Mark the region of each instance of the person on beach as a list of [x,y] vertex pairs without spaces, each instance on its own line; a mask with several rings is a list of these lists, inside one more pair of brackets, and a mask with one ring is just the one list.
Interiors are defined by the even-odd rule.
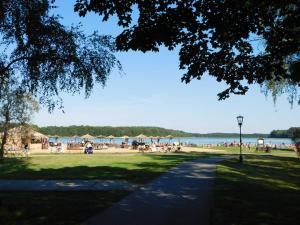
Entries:
[[28,157],[29,153],[29,148],[28,144],[25,144],[24,147],[23,151],[25,156]]
[[93,154],[93,147],[91,143],[92,142],[87,142],[85,146],[85,152],[83,153],[88,154]]

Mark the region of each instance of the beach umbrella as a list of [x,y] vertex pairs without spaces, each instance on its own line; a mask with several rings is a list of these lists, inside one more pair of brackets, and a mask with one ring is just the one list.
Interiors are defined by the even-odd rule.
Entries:
[[95,137],[89,134],[87,134],[80,137],[83,139],[93,139]]
[[107,138],[111,140],[109,141],[112,142],[112,141],[115,137],[112,135],[107,136]]
[[112,135],[109,136],[107,136],[107,138],[112,139],[116,138]]
[[146,139],[148,137],[143,134],[139,134],[141,135],[136,136],[136,138],[141,139]]
[[148,137],[142,134],[139,135],[135,137],[141,142]]
[[125,141],[126,142],[128,142],[129,138],[129,136],[125,135],[122,137]]
[[106,137],[103,135],[98,135],[97,138],[99,138],[101,140]]

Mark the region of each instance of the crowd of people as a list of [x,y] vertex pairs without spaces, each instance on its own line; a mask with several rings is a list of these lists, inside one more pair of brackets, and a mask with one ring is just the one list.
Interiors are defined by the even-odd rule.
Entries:
[[[119,145],[120,144],[110,143],[112,142],[106,143],[95,143],[91,141],[87,140],[80,142],[71,141],[67,143],[66,148],[68,150],[81,150],[83,149],[85,154],[91,154],[96,150],[104,150],[112,147],[126,149],[138,150],[142,152],[146,151],[150,151],[154,152],[159,151],[179,151],[182,149],[183,143],[176,142],[172,143],[171,142],[157,143],[159,142],[146,143],[142,141],[133,140],[131,143],[127,142],[123,142]],[[63,145],[60,143],[54,143],[49,146],[53,145],[54,147],[61,146]],[[59,152],[61,151],[56,151]]]
[[[240,143],[236,141],[230,142],[225,142],[214,144],[196,144],[181,142],[171,142],[171,140],[168,142],[160,142],[156,140],[153,140],[146,142],[136,139],[131,142],[128,141],[128,139],[120,144],[112,142],[94,142],[90,140],[82,140],[77,142],[73,139],[65,144],[60,141],[59,139],[55,139],[55,141],[43,142],[42,145],[42,149],[47,146],[50,152],[57,153],[62,153],[68,150],[80,150],[87,154],[93,154],[95,150],[104,150],[110,148],[118,148],[132,150],[137,150],[141,152],[174,152],[182,150],[183,147],[200,147],[204,148],[223,147],[239,147]],[[259,150],[263,150],[267,152],[278,149],[294,149],[295,145],[291,144],[281,143],[282,144],[263,143],[262,145],[258,143],[242,143],[243,149],[253,150],[254,149]],[[23,151],[24,156],[29,154],[29,146],[25,145]],[[15,150],[11,148],[9,150],[11,153]]]
[[[282,143],[278,144],[268,143],[261,144],[257,143],[243,143],[242,141],[242,146],[243,148],[247,148],[249,151],[251,148],[260,149],[275,149],[273,150],[280,149],[292,149],[296,146],[294,144],[290,144]],[[201,144],[200,147],[205,147],[209,148],[214,147],[239,147],[240,145],[240,143],[236,141],[232,141],[234,142],[225,142],[214,144]]]

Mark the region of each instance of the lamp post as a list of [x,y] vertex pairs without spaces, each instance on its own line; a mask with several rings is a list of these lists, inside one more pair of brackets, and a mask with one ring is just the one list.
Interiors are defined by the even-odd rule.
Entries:
[[242,142],[241,129],[243,122],[243,116],[237,116],[237,120],[240,130],[240,150],[239,161],[242,162],[243,162],[242,149]]

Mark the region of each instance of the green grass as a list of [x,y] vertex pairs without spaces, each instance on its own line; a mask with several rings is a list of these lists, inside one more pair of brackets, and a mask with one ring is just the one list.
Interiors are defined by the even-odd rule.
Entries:
[[[165,172],[172,167],[182,162],[208,156],[207,154],[201,154],[197,153],[189,154],[180,153],[176,154],[121,154],[69,155],[34,155],[28,159],[24,158],[5,158],[0,163],[0,179],[6,178],[7,179],[116,179],[125,180],[138,183],[145,183]],[[79,224],[90,217],[113,204],[129,193],[126,191],[90,191],[88,192],[0,192],[0,224],[10,224],[35,225],[40,224],[44,225],[57,224]]]
[[70,225],[82,223],[93,215],[98,213],[115,203],[128,194],[126,191],[98,191],[96,192],[0,192],[0,224],[11,225],[19,224],[26,225]]
[[217,166],[217,174],[215,184],[215,191],[212,225],[231,225],[235,224],[242,225],[258,224],[265,225],[280,225],[299,224],[300,218],[300,209],[299,205],[300,199],[300,160],[295,158],[272,156],[247,155],[243,164],[239,163],[234,159],[224,161]]
[[[297,157],[297,155],[294,150],[290,149],[284,150],[271,150],[271,152],[267,153],[265,151],[259,150],[261,151],[255,151],[257,150],[253,147],[251,147],[249,151],[248,148],[242,148],[242,153],[245,154],[265,155],[279,156],[282,157]],[[222,150],[229,154],[239,154],[240,150],[239,147],[225,147],[218,146],[211,148],[217,150]]]
[[185,161],[208,156],[204,154],[195,153],[191,154],[179,153],[177,154],[174,153],[170,154],[105,154],[85,155],[81,154],[75,155],[34,155],[28,159],[24,158],[6,158],[0,162],[0,179],[100,179],[125,180],[137,183],[144,183],[149,181],[159,175],[165,172],[174,166]]
[[[297,224],[300,219],[300,209],[297,205],[300,201],[300,160],[286,156],[297,156],[293,151],[273,151],[267,154],[251,150],[245,157],[245,161],[242,165],[235,159],[227,160],[218,165],[215,192],[214,206],[212,224],[217,225],[242,224],[268,224],[272,225],[291,224]],[[6,158],[0,162],[0,178],[13,179],[118,179],[138,183],[145,183],[165,172],[172,167],[182,162],[203,157],[209,157],[209,154],[189,153],[172,154],[108,154],[86,155],[34,155],[29,158]],[[0,192],[0,224],[77,224],[115,203],[129,193],[125,191],[101,191],[99,192]],[[238,153],[238,148],[226,149],[226,153],[234,154]]]

